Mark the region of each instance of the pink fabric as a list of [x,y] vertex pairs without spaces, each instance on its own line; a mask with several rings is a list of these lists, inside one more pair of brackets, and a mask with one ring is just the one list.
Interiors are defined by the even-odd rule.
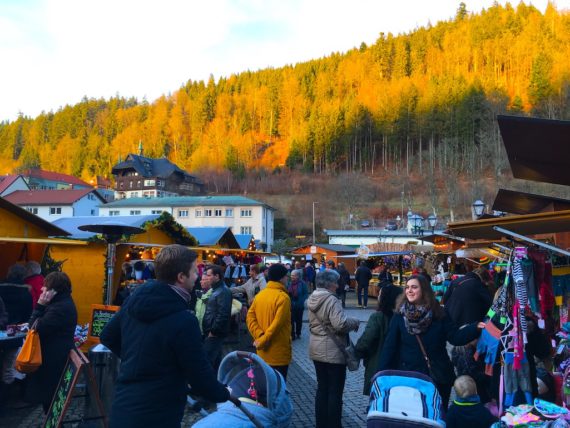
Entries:
[[30,292],[32,296],[32,301],[33,309],[35,309],[37,303],[42,291],[41,290],[44,284],[44,277],[41,275],[34,275],[25,279],[25,283],[31,287]]
[[552,313],[555,303],[552,287],[552,267],[550,263],[545,264],[543,281],[540,282],[539,289],[539,295],[541,315],[543,319],[551,319]]

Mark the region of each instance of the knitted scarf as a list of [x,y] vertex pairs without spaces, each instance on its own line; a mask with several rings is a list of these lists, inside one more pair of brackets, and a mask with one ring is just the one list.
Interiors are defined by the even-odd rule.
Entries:
[[415,305],[406,301],[401,307],[399,312],[403,316],[406,328],[409,334],[416,335],[426,332],[431,324],[434,315],[429,307],[422,305]]

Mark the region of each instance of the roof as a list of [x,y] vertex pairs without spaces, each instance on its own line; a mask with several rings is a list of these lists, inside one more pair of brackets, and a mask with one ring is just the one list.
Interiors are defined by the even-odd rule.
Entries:
[[22,176],[20,175],[7,175],[5,176],[0,176],[0,194],[3,192],[19,178]]
[[5,199],[15,204],[20,205],[32,206],[41,205],[71,205],[88,194],[93,192],[104,204],[105,200],[93,189],[90,188],[86,189],[53,190],[22,190],[16,191],[5,196]]
[[564,121],[522,117],[499,115],[497,119],[504,144],[514,177],[534,181],[566,185],[570,185],[570,175],[568,171],[570,167],[570,159],[566,154],[570,152],[570,121]]
[[264,206],[271,210],[275,209],[262,202],[245,197],[236,195],[227,195],[225,196],[178,196],[159,198],[127,198],[108,203],[106,207],[116,208],[139,207],[172,206],[182,207],[203,206]]
[[88,239],[96,235],[96,233],[79,230],[78,227],[80,226],[96,224],[103,224],[110,221],[122,223],[128,226],[136,227],[140,227],[145,223],[149,221],[155,221],[160,215],[137,215],[129,216],[86,216],[66,217],[60,218],[54,221],[53,224],[64,230],[75,239]]
[[500,239],[505,235],[493,229],[494,226],[500,227],[513,232],[527,236],[534,235],[566,232],[570,231],[570,210],[547,212],[523,215],[517,215],[472,221],[451,223],[447,225],[452,234],[458,236],[470,239],[478,239],[495,240]]
[[292,250],[292,254],[296,251],[310,247],[313,245],[319,248],[339,253],[355,253],[356,249],[357,248],[344,245],[336,244],[321,244],[317,243],[315,244],[311,244],[302,246]]
[[22,175],[26,177],[35,178],[52,181],[61,182],[73,185],[79,185],[81,186],[92,187],[91,185],[78,178],[74,176],[60,173],[33,168],[25,171]]
[[15,204],[12,203],[6,200],[6,198],[0,197],[0,209],[4,209],[9,212],[19,217],[23,220],[31,223],[35,225],[44,230],[48,236],[67,236],[70,234],[63,229],[58,227],[36,215],[33,214]]
[[[366,257],[382,257],[393,256],[408,255],[413,254],[413,251],[409,250],[408,251],[384,252],[374,252],[368,253]],[[353,254],[349,255],[337,256],[340,258],[363,258],[361,255],[357,254]]]
[[419,235],[416,233],[410,233],[407,229],[403,229],[392,231],[387,230],[383,229],[369,229],[365,230],[326,230],[324,231],[327,236],[342,236],[365,237],[411,237],[415,238]]
[[227,248],[234,248],[238,249],[241,248],[238,242],[229,227],[190,227],[186,230],[199,241],[199,246],[212,246],[221,245]]
[[543,211],[551,205],[553,210],[570,209],[570,200],[533,194],[510,190],[503,189],[499,189],[492,208],[493,210],[506,212],[516,214],[528,214],[537,213]]
[[241,249],[249,249],[249,245],[254,235],[250,234],[236,234],[234,235]]
[[119,163],[112,168],[112,174],[117,175],[120,169],[133,169],[139,173],[143,177],[155,177],[166,178],[175,173],[179,173],[186,176],[193,177],[197,183],[202,183],[202,181],[196,177],[183,170],[166,158],[151,158],[133,154],[129,154],[124,162]]

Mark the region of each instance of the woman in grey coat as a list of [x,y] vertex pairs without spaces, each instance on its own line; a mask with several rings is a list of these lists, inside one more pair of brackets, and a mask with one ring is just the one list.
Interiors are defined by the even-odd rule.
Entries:
[[[340,347],[337,343],[345,345],[348,341],[348,331],[358,331],[359,319],[347,317],[340,301],[336,295],[339,274],[331,269],[317,273],[316,280],[316,289],[308,299],[310,336],[309,355],[314,362],[318,385],[315,400],[316,428],[330,428],[341,427],[342,403],[342,398],[346,376],[346,363],[344,355]],[[336,340],[332,339],[333,334]]]

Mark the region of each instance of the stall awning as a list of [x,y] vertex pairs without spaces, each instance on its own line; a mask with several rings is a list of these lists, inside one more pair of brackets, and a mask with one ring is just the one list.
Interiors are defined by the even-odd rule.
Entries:
[[499,189],[493,204],[492,209],[498,211],[506,212],[514,214],[531,214],[536,213],[550,209],[550,211],[570,209],[570,200],[527,193],[513,190]]
[[522,215],[518,215],[464,222],[449,223],[448,227],[454,235],[470,239],[499,240],[505,235],[493,229],[494,225],[525,236],[565,232],[570,232],[570,210],[550,212]]
[[11,237],[0,237],[0,242],[9,242],[30,243],[53,244],[78,245],[86,245],[89,244],[85,241],[80,241],[71,239],[49,238],[33,238]]
[[566,185],[570,185],[570,175],[568,171],[570,167],[570,158],[566,155],[570,150],[570,121],[564,121],[512,116],[499,115],[497,118],[501,134],[514,177],[534,181]]
[[[373,257],[385,257],[390,256],[409,255],[414,253],[411,251],[404,251],[402,252],[380,252],[368,253],[367,256],[368,258]],[[358,254],[352,254],[348,255],[342,255],[336,257],[338,258],[363,258]]]

